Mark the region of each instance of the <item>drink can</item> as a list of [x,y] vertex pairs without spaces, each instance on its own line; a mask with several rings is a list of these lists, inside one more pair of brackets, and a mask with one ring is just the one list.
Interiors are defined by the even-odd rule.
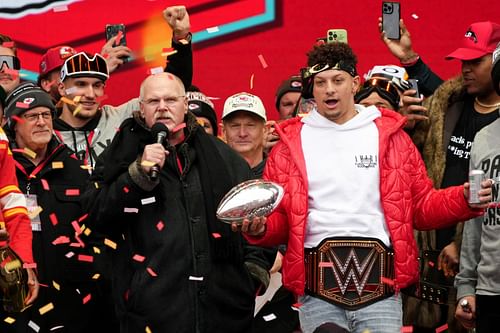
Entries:
[[484,179],[485,173],[484,175],[484,171],[480,170],[470,170],[469,175],[469,186],[470,184],[469,193],[469,198],[468,202],[473,204],[477,204],[480,203],[479,194],[479,190],[481,190],[481,183]]

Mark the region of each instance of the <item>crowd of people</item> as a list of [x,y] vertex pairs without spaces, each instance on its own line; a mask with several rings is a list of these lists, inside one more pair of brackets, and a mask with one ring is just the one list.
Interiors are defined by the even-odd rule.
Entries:
[[[347,43],[318,41],[307,54],[306,65],[278,85],[274,104],[279,120],[272,122],[261,98],[248,92],[237,92],[225,100],[220,124],[212,101],[192,83],[193,69],[189,14],[184,6],[166,7],[163,17],[173,32],[172,46],[177,52],[169,56],[163,72],[150,75],[137,87],[138,96],[118,106],[101,105],[107,82],[133,50],[115,45],[116,36],[104,44],[100,53],[91,54],[64,44],[48,49],[41,59],[38,82],[22,82],[17,74],[21,67],[14,36],[0,35],[0,169],[0,246],[14,250],[27,273],[21,287],[26,293],[22,311],[13,311],[7,304],[12,294],[1,281],[0,332],[273,332],[294,333],[347,332],[396,333],[409,326],[413,332],[463,332],[474,328],[478,333],[495,332],[500,313],[494,304],[500,299],[498,194],[500,147],[496,135],[500,129],[500,25],[493,22],[471,23],[460,46],[446,58],[461,61],[462,73],[445,82],[427,66],[413,48],[409,31],[401,19],[399,40],[388,39],[379,23],[381,42],[395,57],[397,64],[375,64],[362,81],[357,69],[357,56]],[[284,190],[283,200],[268,217],[247,216],[242,223],[224,223],[216,218],[217,205],[231,188],[247,180],[260,178],[278,183]],[[481,170],[485,176],[476,183],[469,183],[469,170]],[[12,264],[2,257],[0,273],[6,276]],[[256,297],[270,294],[263,307],[256,309]]]

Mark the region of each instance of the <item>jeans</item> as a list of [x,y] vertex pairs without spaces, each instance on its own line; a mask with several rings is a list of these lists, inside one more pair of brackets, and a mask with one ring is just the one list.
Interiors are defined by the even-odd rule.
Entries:
[[332,322],[354,333],[364,333],[368,331],[371,333],[400,333],[402,325],[402,304],[401,295],[398,294],[359,309],[351,311],[342,308],[338,306],[309,295],[299,296],[299,302],[302,303],[299,313],[300,323],[303,333],[311,333],[319,326],[328,322]]

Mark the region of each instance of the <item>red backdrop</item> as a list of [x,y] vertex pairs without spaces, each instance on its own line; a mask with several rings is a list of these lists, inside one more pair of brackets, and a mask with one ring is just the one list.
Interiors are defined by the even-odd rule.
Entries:
[[[196,36],[194,46],[194,84],[198,85],[207,95],[220,98],[214,101],[220,117],[224,99],[234,93],[245,90],[260,96],[264,100],[270,120],[278,116],[274,108],[274,96],[276,88],[283,79],[297,72],[306,63],[305,55],[317,38],[326,36],[326,31],[331,28],[347,28],[349,43],[359,57],[358,71],[363,75],[375,64],[396,63],[378,37],[377,20],[381,11],[381,1],[319,0],[310,1],[296,0],[247,0],[233,1],[187,0],[183,2],[190,13],[192,29]],[[128,45],[134,50],[137,60],[120,68],[109,80],[106,93],[110,98],[104,102],[116,105],[138,95],[139,86],[149,68],[155,67],[162,63],[160,58],[161,48],[169,46],[171,34],[161,16],[161,12],[166,6],[180,4],[172,1],[138,0],[82,0],[37,14],[30,14],[16,18],[5,18],[3,4],[0,4],[0,33],[7,34],[17,41],[23,68],[29,71],[37,71],[41,54],[49,47],[60,44],[68,44],[78,49],[93,52],[99,51],[104,41],[104,26],[108,23],[126,23]],[[402,15],[411,33],[415,49],[430,66],[445,79],[459,72],[461,63],[455,61],[445,61],[444,56],[455,49],[470,23],[485,20],[499,21],[500,2],[487,0],[466,1],[462,0],[420,1],[401,0]],[[151,62],[144,62],[144,54],[151,52],[158,58]],[[221,27],[219,32],[208,34],[206,28]],[[222,27],[231,26],[233,32],[224,35]],[[265,69],[258,55],[260,54],[268,65]],[[59,6],[65,2],[53,1]],[[250,82],[253,75],[253,88]]]

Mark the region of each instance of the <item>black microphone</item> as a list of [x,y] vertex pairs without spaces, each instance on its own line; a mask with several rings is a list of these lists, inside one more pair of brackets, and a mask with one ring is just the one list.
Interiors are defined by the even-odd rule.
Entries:
[[[151,129],[151,133],[153,137],[156,137],[156,143],[164,144],[162,143],[167,142],[168,142],[169,131],[166,125],[162,123],[158,122],[153,125]],[[151,167],[150,173],[150,177],[153,181],[157,179],[159,174],[159,166],[155,165]]]

